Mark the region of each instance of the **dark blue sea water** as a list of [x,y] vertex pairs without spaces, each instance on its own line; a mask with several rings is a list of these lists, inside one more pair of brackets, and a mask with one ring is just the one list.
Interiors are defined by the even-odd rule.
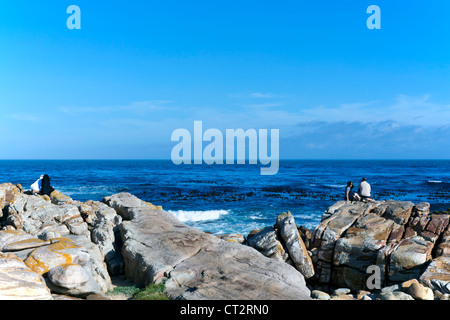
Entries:
[[409,200],[415,203],[425,201],[431,202],[433,210],[442,210],[450,207],[450,161],[426,161],[422,160],[406,161],[367,161],[323,160],[280,161],[279,173],[274,176],[260,176],[260,165],[175,165],[170,161],[148,160],[41,160],[37,161],[23,160],[2,160],[0,164],[0,182],[20,183],[26,190],[41,174],[48,173],[52,180],[52,184],[55,188],[77,200],[84,201],[91,199],[100,201],[106,196],[123,191],[132,193],[138,197],[173,212],[184,222],[200,229],[218,234],[237,232],[245,235],[253,229],[273,225],[278,214],[285,211],[290,211],[296,219],[297,224],[313,229],[319,222],[322,214],[326,208],[335,202],[342,199],[347,181],[351,180],[357,186],[363,176],[372,185],[373,197],[378,200],[387,199]]

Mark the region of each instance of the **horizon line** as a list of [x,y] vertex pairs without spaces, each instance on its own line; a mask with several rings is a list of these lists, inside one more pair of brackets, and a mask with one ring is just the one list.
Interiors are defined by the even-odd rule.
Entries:
[[[450,158],[285,158],[284,159],[280,159],[277,161],[450,161]],[[12,158],[10,159],[0,159],[0,161],[172,161],[172,159],[156,158],[131,158],[127,159],[115,158],[77,158],[69,159],[71,158],[66,158],[30,159],[22,159],[18,158],[16,159]],[[249,159],[234,159],[234,161],[243,160],[248,164]],[[191,159],[191,161],[195,161],[197,159]],[[202,164],[205,164],[202,158]],[[223,159],[225,165],[226,159]]]

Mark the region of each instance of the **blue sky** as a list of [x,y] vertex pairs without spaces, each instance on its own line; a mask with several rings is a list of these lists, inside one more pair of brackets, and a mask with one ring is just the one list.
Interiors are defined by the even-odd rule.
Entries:
[[[427,3],[420,1],[301,1],[106,1],[53,1],[3,1],[0,6],[0,133],[3,138],[1,159],[153,159],[168,159],[174,143],[169,140],[173,129],[184,128],[193,131],[193,120],[202,120],[204,128],[233,129],[280,129],[280,158],[319,159],[367,159],[450,158],[450,1],[438,0]],[[81,8],[81,30],[70,30],[66,27],[67,7],[74,4]],[[381,30],[368,30],[366,8],[373,4],[381,8]]]

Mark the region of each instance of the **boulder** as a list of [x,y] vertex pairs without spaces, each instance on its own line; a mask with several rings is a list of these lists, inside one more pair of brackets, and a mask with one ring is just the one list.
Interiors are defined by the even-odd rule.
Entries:
[[403,225],[408,222],[411,215],[414,204],[408,201],[401,201],[389,200],[374,208],[374,213],[381,215],[385,218],[393,221],[398,224]]
[[72,204],[73,203],[73,199],[57,190],[54,190],[50,195],[51,204],[52,203],[58,205],[68,204]]
[[419,283],[414,283],[407,289],[407,293],[415,299],[422,300],[434,300],[434,296],[433,291],[429,288],[424,286]]
[[0,230],[0,251],[3,251],[4,248],[12,244],[17,242],[26,241],[31,239],[35,239],[37,238],[22,230]]
[[369,212],[380,203],[375,203],[371,202],[367,203],[361,202],[339,202],[331,208],[327,209],[325,216],[326,218],[314,229],[312,240],[312,246],[318,248],[317,258],[317,262],[315,266],[316,277],[320,283],[331,283],[332,271],[333,257],[337,240],[353,225],[358,218]]
[[265,257],[251,247],[221,241],[202,248],[196,255],[176,265],[168,274],[168,279],[166,283],[166,292],[171,299],[200,300],[208,299],[222,300],[290,300],[295,299],[310,300],[310,293],[301,274],[288,264],[280,262]]
[[381,300],[414,300],[414,298],[410,295],[400,291],[394,291],[392,292],[383,292],[378,295],[378,299]]
[[426,285],[426,286],[443,294],[450,294],[450,256],[439,256],[430,263],[420,277],[420,282]]
[[313,299],[322,300],[330,300],[331,298],[331,297],[328,293],[318,290],[313,290],[311,294],[311,296]]
[[312,241],[312,250],[317,250],[317,260],[314,259],[316,274],[315,278],[319,283],[338,286],[345,286],[357,291],[365,288],[368,279],[371,275],[368,271],[370,266],[377,266],[380,272],[381,282],[387,285],[404,282],[413,279],[419,279],[421,283],[443,295],[447,294],[450,287],[449,271],[450,247],[449,214],[429,214],[430,204],[425,202],[416,204],[406,201],[398,201],[390,200],[366,203],[356,202],[338,202],[327,209],[322,217],[322,222],[314,229]]
[[254,248],[263,254],[264,256],[285,262],[289,257],[281,243],[278,238],[277,233],[273,227],[266,227],[248,239],[248,245]]
[[6,254],[0,253],[0,300],[51,300],[52,296],[50,291],[46,285],[45,281],[41,275],[32,271],[19,259],[13,254]]
[[161,206],[156,206],[148,202],[146,202],[128,193],[119,193],[103,199],[103,202],[112,208],[116,210],[116,211],[123,219],[128,220],[132,220],[134,211],[131,209],[136,208],[147,208],[153,210],[162,210]]
[[417,236],[410,238],[401,240],[398,246],[390,255],[389,276],[390,281],[401,282],[414,278],[418,278],[423,271],[427,262],[431,260],[431,252],[433,248],[433,243],[419,236]]
[[[333,283],[339,286],[347,286],[356,291],[360,289],[366,289],[367,273],[368,266],[379,264],[379,250],[385,247],[395,222],[391,221],[372,213],[370,213],[357,220],[353,227],[348,228],[344,236],[343,236],[336,241],[333,257],[334,272],[332,277]],[[383,271],[385,267],[381,266],[379,270]]]
[[45,274],[51,269],[58,266],[72,263],[76,263],[80,261],[84,261],[88,259],[80,249],[82,248],[69,239],[65,238],[61,238],[54,241],[51,245],[33,250],[25,261],[26,265],[35,272],[41,275]]
[[219,238],[223,240],[238,243],[243,244],[246,240],[244,236],[244,235],[236,233],[230,233],[232,234],[228,234],[218,235]]
[[283,213],[278,216],[276,224],[278,229],[279,229],[280,235],[284,242],[290,257],[292,260],[296,268],[301,272],[303,276],[307,279],[311,278],[314,274],[314,267],[305,245],[300,235],[296,224],[294,218],[290,212],[286,212],[288,213]]
[[3,209],[9,205],[12,200],[16,197],[16,195],[21,193],[21,187],[16,186],[10,183],[3,183],[1,184],[0,185],[0,218],[3,217]]
[[124,219],[121,225],[121,231],[123,243],[122,252],[125,263],[125,274],[139,286],[144,286],[153,282],[158,282],[166,278],[166,294],[173,299],[233,299],[237,300],[248,299],[310,299],[310,292],[306,286],[304,277],[293,267],[285,263],[266,257],[253,248],[232,242],[222,240],[215,236],[182,224],[173,214],[142,202],[130,194],[123,193],[105,198],[105,202],[113,206]]
[[78,264],[64,264],[50,269],[48,273],[48,284],[52,291],[57,293],[79,297],[85,297],[92,294],[101,292],[102,291],[90,272],[88,272],[85,268]]

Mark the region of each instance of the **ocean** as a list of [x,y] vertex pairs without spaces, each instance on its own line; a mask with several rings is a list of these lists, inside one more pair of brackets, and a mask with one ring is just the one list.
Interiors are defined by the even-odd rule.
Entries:
[[169,160],[1,160],[0,165],[0,182],[20,183],[26,191],[42,173],[50,176],[53,187],[76,200],[84,201],[91,200],[101,201],[104,197],[120,192],[129,192],[142,199],[161,206],[166,210],[172,212],[184,223],[214,234],[240,233],[246,236],[251,230],[273,225],[281,212],[290,211],[298,224],[313,230],[320,222],[321,216],[328,206],[343,198],[347,181],[353,181],[356,189],[362,177],[366,177],[372,188],[373,198],[377,200],[406,200],[416,203],[425,201],[430,203],[433,210],[447,210],[450,206],[450,161],[442,160],[281,160],[278,174],[273,176],[261,176],[259,165],[175,165]]

